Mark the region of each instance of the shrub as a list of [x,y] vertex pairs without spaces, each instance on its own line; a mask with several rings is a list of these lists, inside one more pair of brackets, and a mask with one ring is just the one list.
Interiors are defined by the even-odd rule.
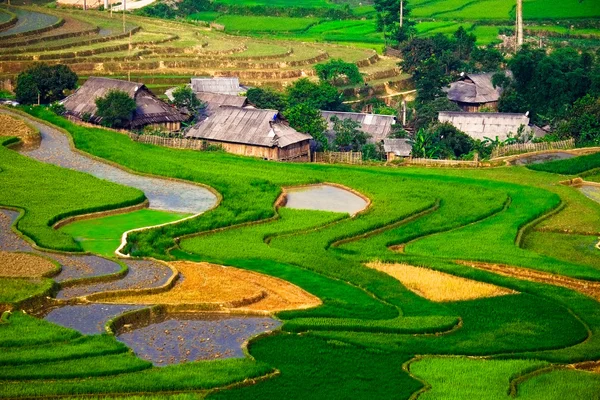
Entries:
[[101,118],[102,125],[114,128],[122,128],[127,126],[131,121],[136,108],[136,103],[134,99],[130,97],[127,93],[119,90],[110,90],[105,97],[100,97],[96,99],[97,112],[97,116]]
[[24,104],[35,104],[38,102],[45,104],[64,99],[66,90],[75,89],[78,77],[68,66],[60,64],[52,66],[44,64],[38,64],[24,71],[18,75],[15,93],[17,102]]

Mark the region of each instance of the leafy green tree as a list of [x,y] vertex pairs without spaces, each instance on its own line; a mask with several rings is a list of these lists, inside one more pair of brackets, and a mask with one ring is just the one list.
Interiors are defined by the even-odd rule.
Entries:
[[331,122],[333,122],[333,130],[335,134],[334,142],[335,148],[339,151],[360,151],[362,147],[366,144],[368,139],[371,136],[360,130],[360,124],[352,119],[341,119],[335,116],[331,116]]
[[65,91],[75,89],[77,83],[78,77],[68,66],[60,64],[52,66],[45,64],[38,64],[24,71],[18,75],[15,92],[17,101],[24,104],[32,104],[37,103],[39,94],[39,99],[41,103],[46,104],[65,98]]
[[417,96],[416,101],[421,104],[432,101],[438,98],[447,96],[446,95],[442,88],[450,83],[451,79],[452,78],[445,73],[442,63],[434,56],[432,56],[415,69],[413,77],[417,91]]
[[460,107],[455,103],[451,101],[446,97],[439,97],[432,101],[421,103],[416,103],[416,114],[414,120],[415,129],[427,128],[430,125],[437,122],[439,111],[461,111]]
[[429,130],[421,128],[416,132],[414,136],[410,141],[412,148],[412,156],[418,158],[426,158],[430,159],[439,158],[441,151],[441,147],[439,143],[439,139]]
[[458,59],[463,60],[469,58],[471,53],[475,47],[476,39],[476,35],[467,33],[462,24],[453,35],[455,41],[456,51]]
[[105,97],[98,97],[95,102],[97,107],[96,117],[101,118],[101,124],[108,127],[117,128],[122,128],[127,127],[133,118],[136,107],[136,103],[134,99],[130,97],[127,93],[119,90],[110,90]]
[[351,84],[356,85],[363,82],[363,78],[356,63],[350,63],[346,62],[341,59],[332,59],[326,63],[314,65],[315,70],[321,80],[334,84],[341,83],[346,81]]
[[329,143],[325,134],[327,128],[327,124],[319,110],[305,103],[301,103],[287,109],[283,114],[288,121],[291,127],[300,132],[310,134],[317,143],[320,150],[325,150],[329,149]]
[[197,115],[205,106],[197,97],[191,87],[184,85],[174,90],[172,94],[173,95],[173,99],[171,103],[180,109],[183,109],[193,115]]
[[[411,13],[411,8],[406,0],[374,0],[374,6],[377,13],[377,29],[385,35],[389,32],[389,36],[397,43],[401,43],[407,40],[414,32],[414,28],[415,22],[409,18]],[[403,11],[402,24],[400,24],[400,15],[401,1]]]
[[505,61],[503,54],[492,45],[482,48],[475,46],[471,52],[471,60],[469,64],[469,70],[474,71],[489,72],[498,71]]
[[589,144],[600,145],[600,97],[594,97],[590,95],[586,95],[575,102],[568,114],[569,116],[565,123],[560,125],[558,134],[564,138],[569,137],[575,138],[577,143],[583,145]]
[[294,107],[301,104],[306,104],[313,108],[320,110],[339,111],[344,111],[349,110],[347,106],[343,104],[343,95],[333,86],[326,82],[315,83],[306,78],[303,78],[296,81],[286,89],[287,98],[289,107]]
[[441,124],[437,124],[430,128],[433,136],[439,139],[439,144],[441,149],[440,153],[445,158],[460,158],[470,153],[474,149],[475,143],[472,138],[449,123],[443,123]]
[[285,111],[287,107],[287,102],[284,94],[281,93],[269,88],[253,88],[248,90],[246,94],[248,101],[257,107],[263,109],[268,109],[277,110],[281,112]]

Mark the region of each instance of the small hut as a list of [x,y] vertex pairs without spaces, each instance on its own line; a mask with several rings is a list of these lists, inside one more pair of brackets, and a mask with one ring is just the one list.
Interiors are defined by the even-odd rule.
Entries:
[[101,118],[97,116],[96,99],[107,95],[109,91],[114,90],[123,91],[135,100],[137,107],[128,128],[133,129],[141,129],[148,127],[164,130],[171,132],[179,130],[181,126],[181,122],[186,121],[189,117],[170,105],[157,98],[144,84],[114,79],[95,77],[90,77],[79,89],[62,101],[69,117],[79,120],[85,119],[97,124],[101,123]]
[[335,124],[331,121],[331,117],[335,116],[341,120],[350,119],[355,121],[360,124],[360,130],[371,136],[368,140],[371,143],[380,143],[389,136],[392,130],[392,126],[396,124],[396,119],[394,116],[362,113],[327,111],[321,111],[323,118],[327,121],[328,127],[328,132],[329,136],[334,136],[333,128]]
[[400,158],[404,159],[410,157],[412,152],[412,146],[409,139],[385,139],[383,142],[384,150],[386,154],[388,162],[393,161]]
[[493,73],[485,73],[481,74],[463,74],[459,80],[452,83],[447,90],[446,88],[448,99],[454,102],[463,110],[467,112],[477,112],[484,108],[488,108],[491,110],[497,110],[498,106],[498,101],[502,93],[502,89],[493,85],[492,81]]
[[222,106],[204,120],[198,123],[187,132],[186,138],[202,140],[210,144],[216,144],[222,146],[225,151],[236,154],[272,160],[289,161],[310,161],[310,141],[312,137],[306,134],[300,133],[290,127],[282,120],[278,111],[248,108]]
[[451,124],[474,139],[483,140],[487,138],[493,139],[497,138],[502,141],[507,139],[509,134],[516,134],[520,129],[524,129],[524,134],[528,134],[532,131],[529,125],[530,118],[525,114],[505,113],[480,113],[458,112],[440,112],[438,118],[439,122]]

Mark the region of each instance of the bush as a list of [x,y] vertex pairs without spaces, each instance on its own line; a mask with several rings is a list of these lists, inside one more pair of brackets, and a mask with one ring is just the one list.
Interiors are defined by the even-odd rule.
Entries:
[[60,100],[65,97],[65,91],[75,89],[77,83],[78,77],[68,66],[60,64],[52,66],[44,64],[38,64],[24,71],[18,75],[15,93],[17,101],[22,104],[35,104],[38,102],[45,104]]
[[129,125],[136,109],[136,103],[134,99],[130,97],[127,93],[119,90],[110,90],[105,97],[100,97],[96,99],[97,115],[101,120],[101,125],[114,128],[123,128]]
[[341,59],[333,59],[323,64],[318,64],[314,67],[317,74],[321,80],[334,84],[340,84],[349,83],[355,85],[362,83],[363,79],[358,67],[355,63],[350,63],[346,62]]

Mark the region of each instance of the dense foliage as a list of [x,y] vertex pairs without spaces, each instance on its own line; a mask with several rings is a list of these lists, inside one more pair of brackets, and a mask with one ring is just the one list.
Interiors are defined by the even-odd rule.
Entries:
[[137,106],[135,100],[130,97],[128,93],[118,90],[111,90],[103,97],[98,97],[95,101],[97,108],[97,117],[101,118],[101,124],[108,127],[117,128],[123,128],[128,126],[132,119]]
[[47,104],[65,98],[65,91],[75,89],[77,83],[78,77],[68,66],[60,64],[52,66],[45,64],[39,64],[22,72],[17,76],[15,92],[17,102],[24,104],[35,104],[39,102],[43,104]]
[[202,110],[205,106],[196,96],[194,92],[190,86],[184,85],[174,90],[172,94],[173,95],[173,99],[171,103],[178,108],[183,110],[188,113],[195,116]]
[[349,63],[339,59],[332,59],[326,63],[315,65],[315,69],[319,78],[324,81],[334,84],[351,83],[349,84],[356,85],[362,83],[363,79],[358,67],[355,63]]

